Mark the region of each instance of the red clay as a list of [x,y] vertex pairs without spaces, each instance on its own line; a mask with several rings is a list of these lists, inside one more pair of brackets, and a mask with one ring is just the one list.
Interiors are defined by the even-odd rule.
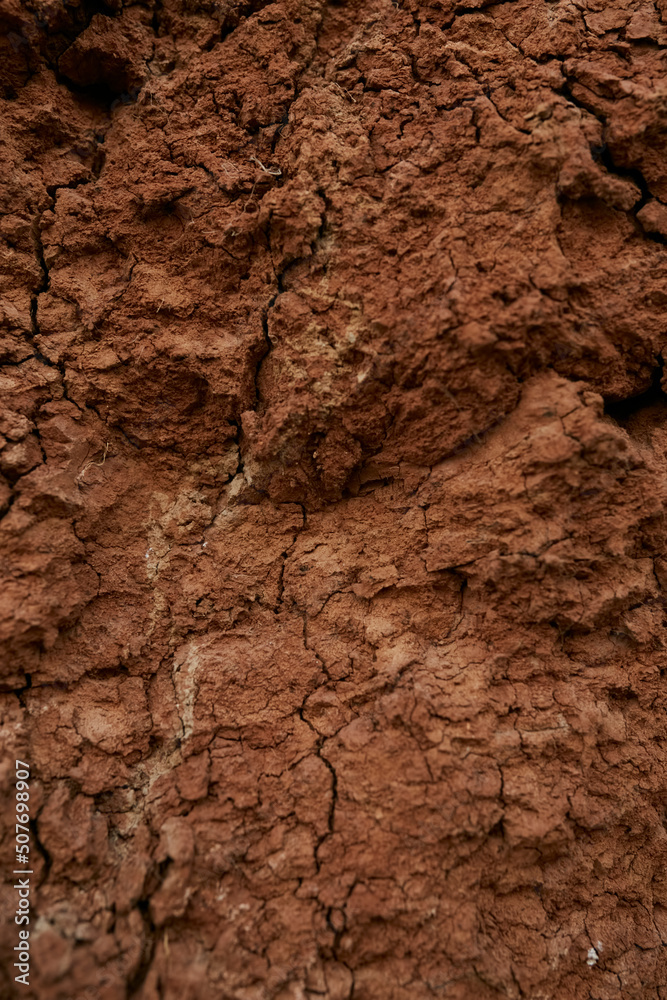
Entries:
[[[665,646],[667,403],[661,384],[667,297],[667,112],[664,99],[667,1],[626,0],[255,2],[0,0],[0,234],[3,250],[0,494],[3,785],[2,996],[44,1000],[661,1000],[667,998],[667,699]],[[30,987],[14,983],[14,758],[30,761],[33,877]]]

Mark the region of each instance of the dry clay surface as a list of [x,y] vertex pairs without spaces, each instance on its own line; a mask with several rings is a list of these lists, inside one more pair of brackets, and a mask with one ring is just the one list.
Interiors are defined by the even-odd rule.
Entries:
[[[0,996],[44,1000],[666,1000],[667,987],[667,658],[665,654],[667,403],[660,380],[667,329],[667,0],[350,0],[147,0],[0,0],[0,333],[1,781],[11,805],[15,758],[30,761],[33,875],[30,987],[13,982],[15,891],[3,886]],[[10,805],[1,814],[3,873],[13,869],[14,826]]]

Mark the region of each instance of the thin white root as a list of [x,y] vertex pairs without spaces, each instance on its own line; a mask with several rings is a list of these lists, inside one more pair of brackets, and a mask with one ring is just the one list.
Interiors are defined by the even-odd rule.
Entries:
[[252,162],[259,167],[262,172],[276,177],[282,176],[282,172],[280,168],[276,167],[272,168],[267,168],[259,159],[254,156],[250,156],[248,161]]
[[82,480],[88,469],[92,467],[101,467],[104,465],[110,446],[110,442],[106,442],[101,461],[97,462],[91,460],[85,464],[78,474],[76,478],[77,483]]

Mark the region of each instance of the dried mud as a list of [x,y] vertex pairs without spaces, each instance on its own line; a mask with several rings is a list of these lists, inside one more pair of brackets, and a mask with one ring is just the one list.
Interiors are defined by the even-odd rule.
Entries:
[[[13,888],[3,886],[2,996],[62,1000],[498,1000],[646,1000],[667,997],[667,691],[665,645],[667,421],[661,358],[667,334],[667,0],[392,0],[240,2],[0,0],[2,323],[0,498],[3,783],[10,795],[15,756],[31,762],[35,879],[30,988],[12,982]],[[2,814],[4,871],[13,865],[10,809]]]

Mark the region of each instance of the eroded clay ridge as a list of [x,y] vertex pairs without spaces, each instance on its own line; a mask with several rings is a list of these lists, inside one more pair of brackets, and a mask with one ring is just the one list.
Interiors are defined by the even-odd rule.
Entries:
[[106,0],[0,0],[2,335],[1,491],[2,779],[11,797],[15,756],[30,763],[34,879],[30,987],[14,983],[13,813],[3,807],[2,997],[36,1000],[663,1000],[667,995],[667,796],[664,584],[667,415],[661,380],[667,304],[667,0],[518,0],[514,2],[261,0]]

